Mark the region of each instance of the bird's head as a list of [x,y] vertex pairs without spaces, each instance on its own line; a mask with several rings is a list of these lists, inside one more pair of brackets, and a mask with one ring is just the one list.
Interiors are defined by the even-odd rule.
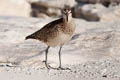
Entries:
[[62,11],[63,17],[64,20],[68,22],[72,19],[72,16],[71,9],[65,8],[67,9],[65,9]]

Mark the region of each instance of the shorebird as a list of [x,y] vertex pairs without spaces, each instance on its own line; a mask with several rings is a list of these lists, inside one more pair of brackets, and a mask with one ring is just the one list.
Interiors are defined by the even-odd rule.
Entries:
[[48,65],[47,61],[48,51],[50,47],[60,46],[59,53],[59,67],[56,69],[65,69],[61,67],[61,50],[63,45],[70,40],[71,40],[73,34],[75,29],[74,22],[73,17],[72,19],[72,14],[70,9],[64,9],[62,12],[62,18],[55,20],[45,25],[44,27],[30,35],[25,38],[28,39],[35,39],[40,41],[46,44],[47,44],[48,47],[46,48],[45,53],[45,65],[48,69],[51,68],[50,65]]

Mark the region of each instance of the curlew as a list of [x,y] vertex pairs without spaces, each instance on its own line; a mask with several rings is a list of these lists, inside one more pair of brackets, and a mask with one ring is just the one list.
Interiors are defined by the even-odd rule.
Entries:
[[55,20],[45,25],[44,27],[30,35],[25,38],[28,39],[35,39],[40,41],[46,44],[47,44],[48,47],[46,48],[45,53],[45,65],[48,69],[51,68],[47,63],[47,61],[48,51],[50,47],[60,46],[59,53],[59,67],[55,69],[65,69],[61,67],[61,50],[63,45],[70,40],[71,40],[73,34],[75,29],[74,22],[73,17],[72,19],[72,14],[70,9],[64,9],[62,12],[62,18]]

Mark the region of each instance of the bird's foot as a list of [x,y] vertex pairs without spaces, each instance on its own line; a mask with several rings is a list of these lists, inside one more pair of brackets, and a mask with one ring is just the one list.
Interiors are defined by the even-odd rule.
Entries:
[[48,64],[47,63],[45,60],[41,62],[44,62],[47,69],[51,69],[58,70],[72,70],[69,68],[63,68],[60,66],[57,68],[52,67]]
[[49,68],[56,70],[72,70],[69,68],[63,68],[60,66],[57,68],[56,68],[49,66]]
[[47,60],[46,62],[45,60],[41,62],[45,63],[45,67],[48,69],[52,68],[51,67],[48,63],[47,65]]
[[55,69],[59,70],[72,70],[70,68],[66,68],[59,67]]

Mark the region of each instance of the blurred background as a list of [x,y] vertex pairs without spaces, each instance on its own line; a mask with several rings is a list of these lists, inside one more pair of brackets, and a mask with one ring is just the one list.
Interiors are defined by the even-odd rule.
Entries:
[[63,9],[66,5],[72,8],[73,17],[76,18],[80,18],[84,19],[88,21],[110,21],[114,20],[118,18],[120,18],[120,4],[119,6],[120,0],[0,0],[0,16],[15,16],[30,17],[45,18],[45,19],[49,18],[53,18],[60,17],[61,15],[61,9]]
[[[48,80],[103,80],[120,80],[120,0],[0,0],[0,79],[3,80],[41,80],[39,79]],[[52,75],[48,75],[46,69],[44,71],[44,65],[43,61],[45,57],[44,53],[46,48],[45,44],[42,43],[36,40],[25,40],[25,37],[38,30],[43,27],[43,26],[49,22],[54,20],[59,17],[61,17],[61,11],[65,6],[69,6],[72,10],[73,17],[75,18],[75,22],[76,28],[75,32],[71,41],[66,44],[62,50],[62,63],[63,67],[70,67],[71,71],[60,71],[51,70],[50,73]],[[58,66],[58,54],[59,47],[55,47],[57,48],[51,48],[49,52],[49,64],[54,67]]]

